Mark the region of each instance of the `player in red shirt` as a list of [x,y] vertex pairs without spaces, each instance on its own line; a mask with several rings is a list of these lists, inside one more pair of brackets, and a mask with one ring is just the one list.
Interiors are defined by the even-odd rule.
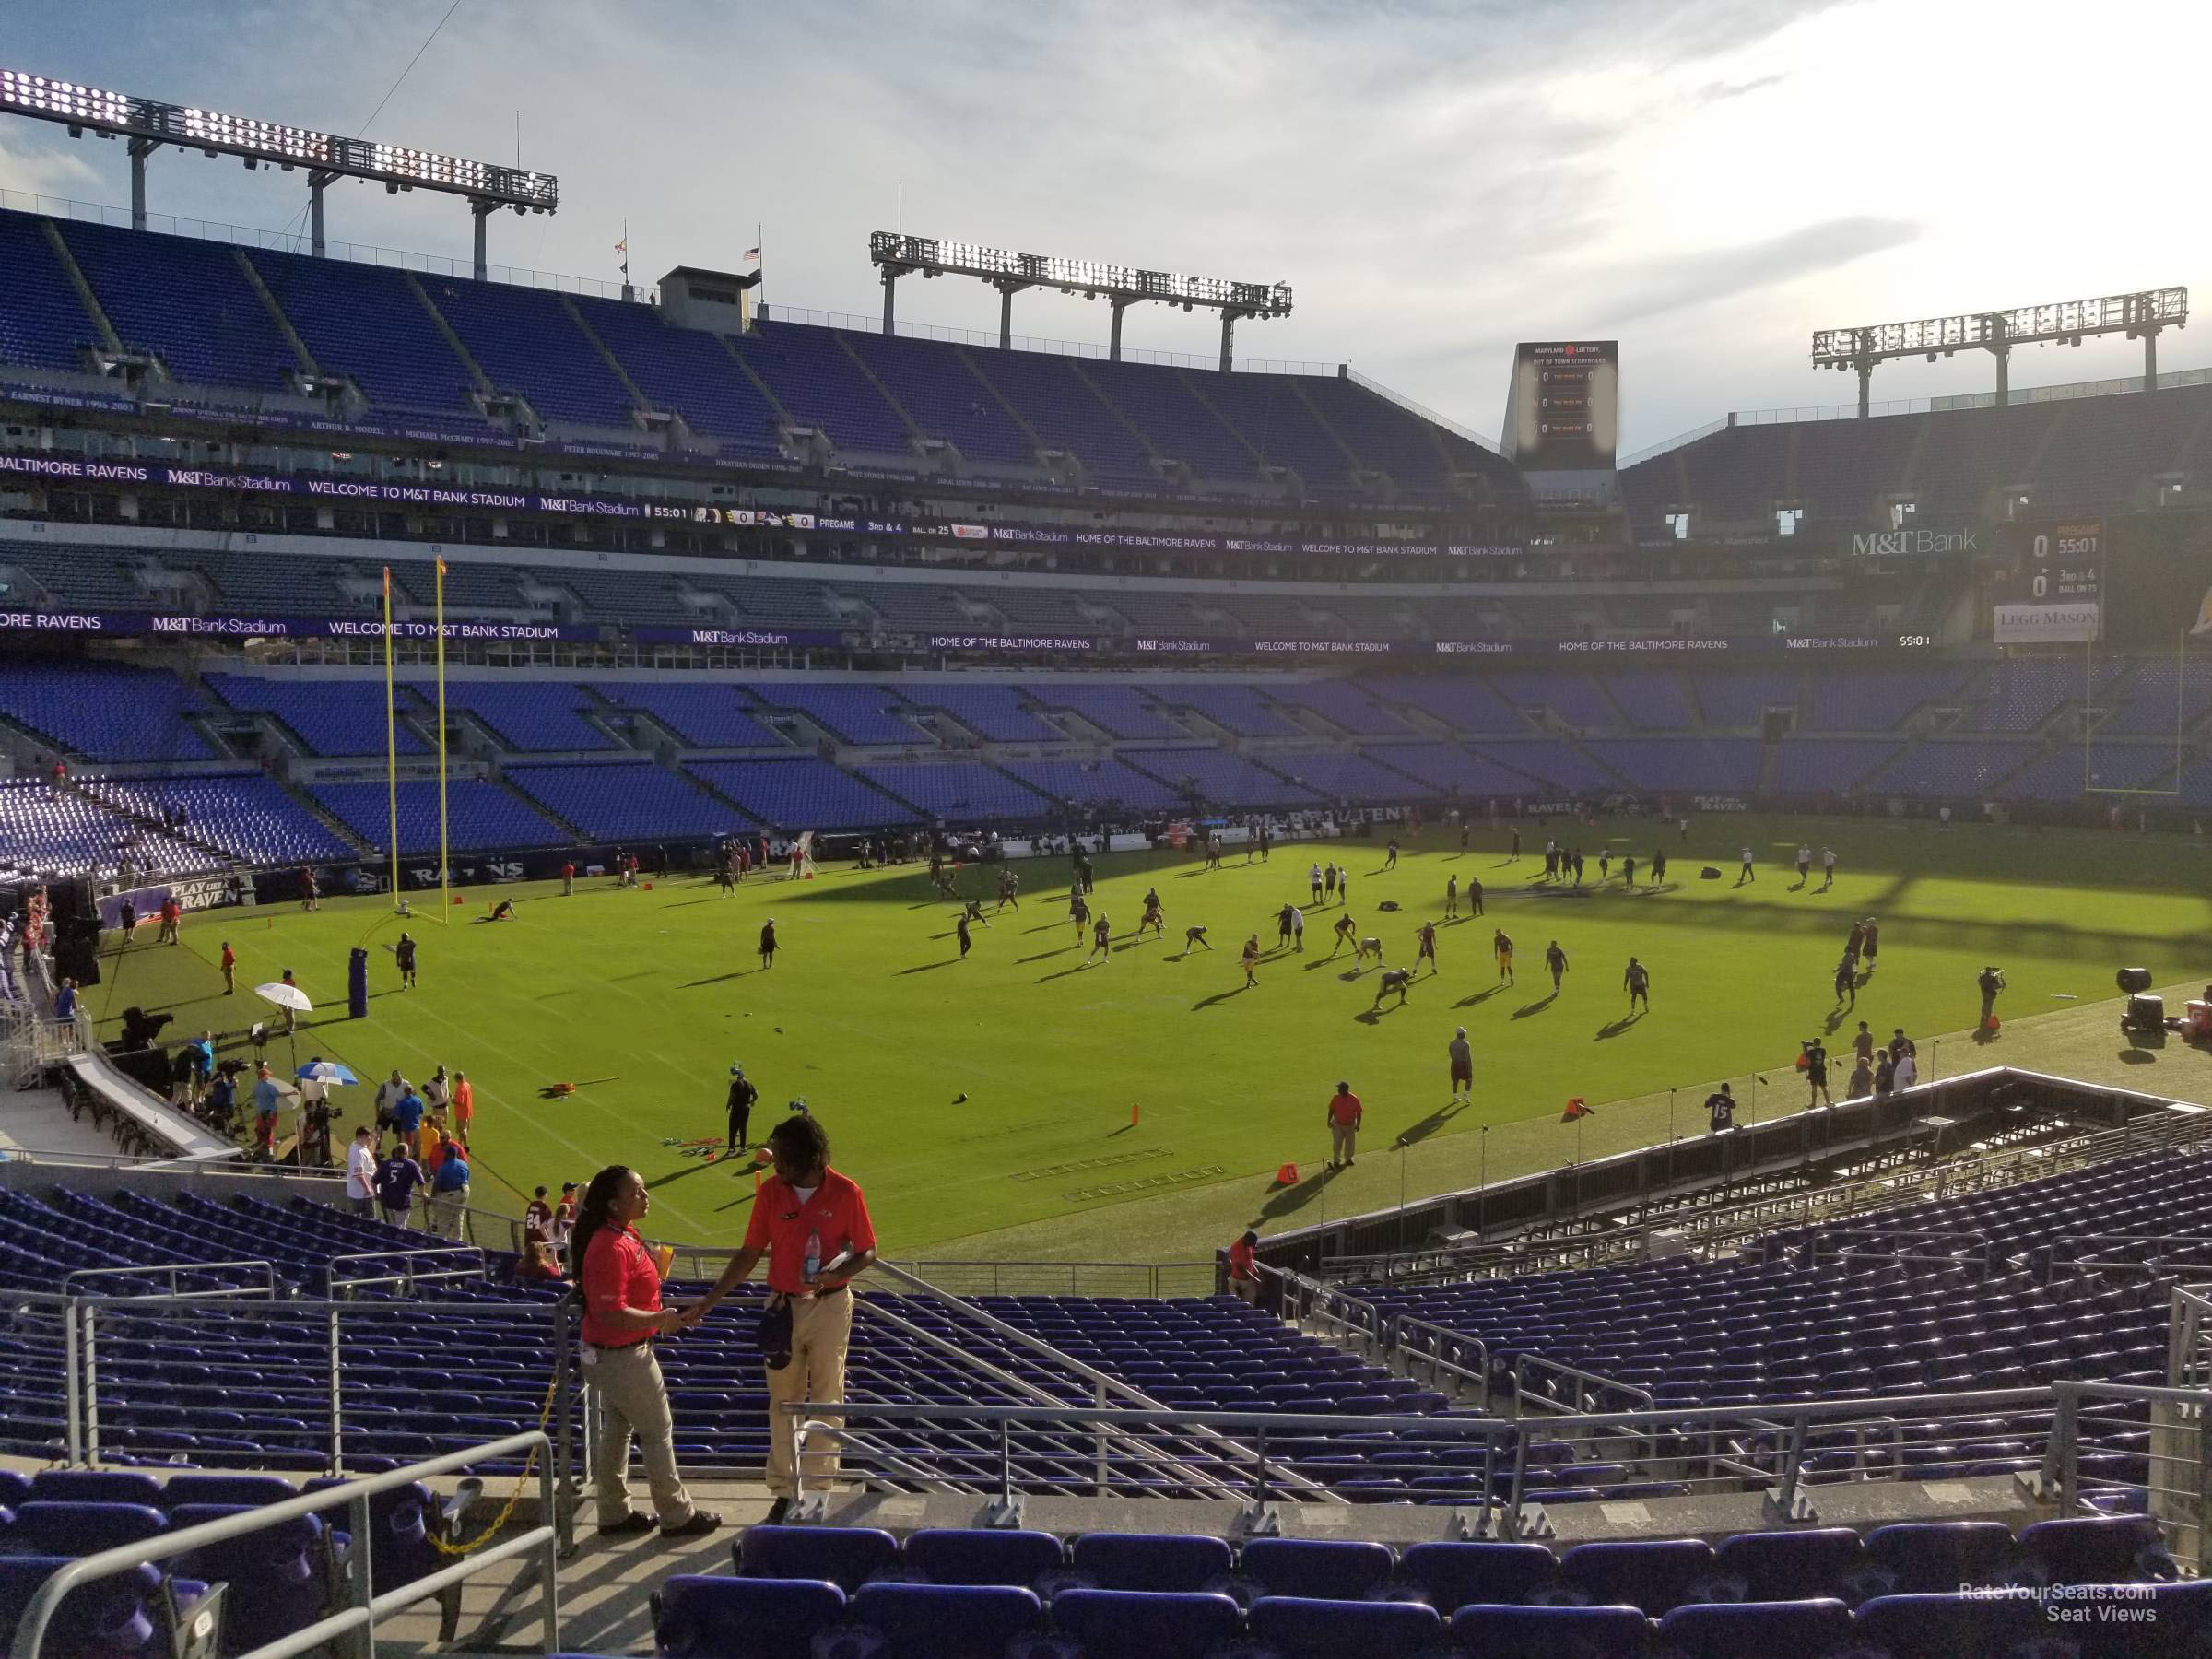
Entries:
[[656,1339],[676,1335],[685,1324],[678,1311],[662,1307],[661,1273],[634,1228],[649,1211],[650,1201],[642,1177],[618,1164],[601,1171],[586,1188],[573,1235],[571,1257],[585,1306],[581,1324],[583,1365],[603,1407],[596,1453],[597,1527],[602,1535],[626,1535],[652,1531],[656,1519],[630,1509],[626,1482],[633,1433],[640,1443],[659,1524],[665,1537],[700,1536],[721,1526],[721,1517],[696,1508],[677,1470],[670,1405],[653,1347]]
[[[803,1113],[785,1119],[769,1135],[775,1174],[760,1185],[742,1247],[707,1296],[684,1311],[687,1324],[702,1319],[768,1257],[769,1316],[787,1311],[791,1321],[789,1356],[768,1355],[767,1382],[771,1405],[771,1441],[765,1482],[774,1500],[767,1521],[779,1521],[798,1490],[794,1418],[780,1408],[786,1402],[834,1403],[842,1399],[853,1307],[848,1281],[876,1261],[876,1240],[863,1193],[855,1182],[830,1169],[830,1141],[817,1118]],[[807,1453],[805,1478],[810,1489],[836,1477],[840,1459],[834,1448]],[[842,1421],[832,1414],[816,1415],[834,1426]]]
[[237,959],[227,940],[221,945],[220,968],[225,982],[225,995],[235,994],[235,972]]

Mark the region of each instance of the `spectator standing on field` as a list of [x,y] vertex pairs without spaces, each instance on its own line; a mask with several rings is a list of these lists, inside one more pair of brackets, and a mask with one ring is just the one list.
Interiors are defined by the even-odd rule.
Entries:
[[221,944],[219,964],[225,985],[224,995],[235,994],[235,975],[237,958],[229,941],[225,940]]
[[[650,1533],[658,1523],[665,1537],[700,1536],[721,1526],[720,1516],[698,1509],[677,1471],[672,1415],[654,1347],[656,1340],[676,1335],[687,1323],[676,1310],[663,1308],[661,1274],[635,1229],[651,1206],[644,1182],[635,1171],[618,1164],[599,1171],[586,1192],[573,1238],[572,1265],[585,1306],[581,1329],[583,1368],[603,1410],[595,1451],[597,1530],[603,1537]],[[626,1484],[633,1436],[642,1452],[654,1514],[632,1510]]]
[[454,1135],[464,1148],[470,1147],[470,1131],[475,1112],[473,1086],[464,1073],[455,1071],[451,1091],[452,1119]]
[[749,1147],[749,1114],[759,1097],[758,1088],[745,1076],[742,1065],[733,1065],[726,1103],[728,1135],[725,1148],[725,1156]]
[[1327,1108],[1327,1119],[1331,1135],[1330,1169],[1352,1167],[1356,1151],[1356,1138],[1363,1118],[1363,1107],[1359,1098],[1351,1092],[1348,1081],[1340,1080]]
[[[877,1240],[860,1186],[830,1168],[830,1140],[818,1119],[803,1113],[784,1119],[768,1136],[776,1171],[759,1190],[742,1247],[708,1294],[685,1311],[686,1327],[701,1320],[767,1257],[770,1294],[760,1327],[771,1406],[771,1439],[765,1482],[774,1500],[767,1522],[779,1522],[798,1489],[794,1418],[779,1407],[800,1399],[831,1406],[843,1399],[853,1315],[850,1278],[875,1263]],[[816,1489],[837,1476],[839,1460],[833,1436],[825,1450],[808,1452],[806,1483]],[[820,1415],[834,1428],[842,1424],[833,1412]]]
[[1981,1027],[1985,1030],[1991,1026],[1994,1018],[1994,1009],[1996,999],[2006,987],[2006,980],[2002,970],[1993,965],[1984,966],[1977,977],[1977,984],[1981,997]]
[[357,1127],[347,1156],[346,1187],[348,1203],[354,1213],[364,1218],[372,1218],[377,1171],[374,1133],[371,1125],[364,1124]]

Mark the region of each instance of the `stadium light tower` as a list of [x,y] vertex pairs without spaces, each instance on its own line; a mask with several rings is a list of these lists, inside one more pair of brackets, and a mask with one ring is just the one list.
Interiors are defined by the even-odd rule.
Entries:
[[1201,306],[1219,311],[1223,322],[1219,369],[1226,372],[1233,367],[1233,328],[1238,320],[1287,317],[1292,310],[1292,290],[1288,283],[1266,284],[1186,276],[1034,254],[880,230],[870,235],[870,259],[879,268],[884,292],[883,333],[893,333],[896,281],[916,271],[926,278],[947,274],[979,277],[1001,294],[1001,347],[1010,347],[1013,295],[1026,288],[1045,287],[1111,301],[1110,359],[1120,361],[1123,314],[1130,306],[1148,300],[1182,307],[1186,312]]
[[311,198],[311,253],[324,254],[324,190],[342,176],[382,182],[391,194],[424,189],[465,196],[474,217],[474,266],[478,279],[487,275],[486,220],[494,212],[510,207],[518,214],[556,212],[559,205],[559,179],[547,174],[161,101],[0,67],[0,112],[65,124],[72,138],[91,131],[105,138],[125,137],[130,159],[133,228],[147,229],[146,163],[163,146],[241,157],[250,171],[267,163],[288,172],[306,167]]
[[1817,367],[1856,371],[1859,380],[1858,414],[1863,419],[1869,414],[1871,374],[1878,361],[1923,354],[1930,360],[1963,348],[1990,350],[1996,361],[1995,404],[2007,405],[2009,351],[2018,344],[2063,343],[2077,346],[2087,335],[2120,334],[2144,341],[2146,391],[2157,389],[2157,336],[2166,326],[2185,327],[2188,311],[2187,288],[2176,287],[1995,312],[1818,331],[1813,337],[1812,359]]

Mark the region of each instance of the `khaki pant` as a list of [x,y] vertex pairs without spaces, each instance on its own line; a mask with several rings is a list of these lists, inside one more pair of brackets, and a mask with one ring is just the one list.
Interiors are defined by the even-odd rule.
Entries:
[[1348,1164],[1353,1160],[1358,1125],[1354,1124],[1341,1124],[1331,1120],[1331,1162]]
[[664,1382],[652,1343],[642,1342],[622,1348],[584,1350],[584,1377],[596,1392],[601,1418],[594,1446],[597,1522],[601,1527],[618,1523],[631,1512],[627,1479],[633,1433],[641,1451],[655,1512],[664,1526],[682,1524],[694,1513],[694,1504],[677,1472],[673,1442],[673,1421]]
[[[786,1498],[797,1496],[796,1433],[799,1418],[780,1409],[788,1401],[842,1402],[845,1382],[845,1367],[853,1318],[853,1295],[849,1290],[793,1302],[793,1349],[786,1366],[766,1371],[771,1410],[771,1441],[765,1481],[771,1497]],[[840,1459],[833,1441],[825,1450],[809,1450],[803,1473],[810,1490],[837,1477]],[[806,1417],[841,1429],[841,1416],[816,1411]]]

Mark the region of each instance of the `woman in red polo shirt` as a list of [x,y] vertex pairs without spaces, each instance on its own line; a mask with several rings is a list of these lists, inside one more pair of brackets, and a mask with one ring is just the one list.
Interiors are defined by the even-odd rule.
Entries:
[[[798,1490],[795,1448],[796,1418],[781,1408],[788,1402],[841,1402],[853,1310],[848,1281],[875,1261],[877,1241],[863,1194],[855,1182],[830,1169],[830,1139],[817,1118],[801,1113],[785,1119],[768,1136],[776,1172],[759,1187],[742,1247],[707,1296],[685,1310],[686,1324],[696,1323],[746,1279],[765,1253],[769,1261],[767,1313],[774,1316],[788,1308],[791,1335],[788,1359],[769,1356],[767,1373],[771,1407],[771,1442],[764,1483],[774,1500],[767,1519],[778,1522]],[[805,1477],[811,1489],[836,1477],[840,1460],[832,1440],[829,1450],[808,1452]],[[842,1418],[822,1411],[817,1418],[837,1428]]]
[[642,1177],[625,1166],[609,1166],[594,1178],[585,1192],[572,1239],[572,1261],[584,1302],[582,1333],[586,1376],[602,1402],[602,1422],[596,1447],[597,1519],[600,1535],[625,1535],[651,1531],[656,1519],[632,1510],[626,1487],[633,1432],[641,1449],[653,1504],[664,1536],[687,1537],[712,1532],[721,1524],[721,1517],[697,1509],[677,1471],[670,1406],[652,1344],[681,1328],[678,1312],[662,1308],[661,1277],[633,1225],[646,1215],[651,1205]]

